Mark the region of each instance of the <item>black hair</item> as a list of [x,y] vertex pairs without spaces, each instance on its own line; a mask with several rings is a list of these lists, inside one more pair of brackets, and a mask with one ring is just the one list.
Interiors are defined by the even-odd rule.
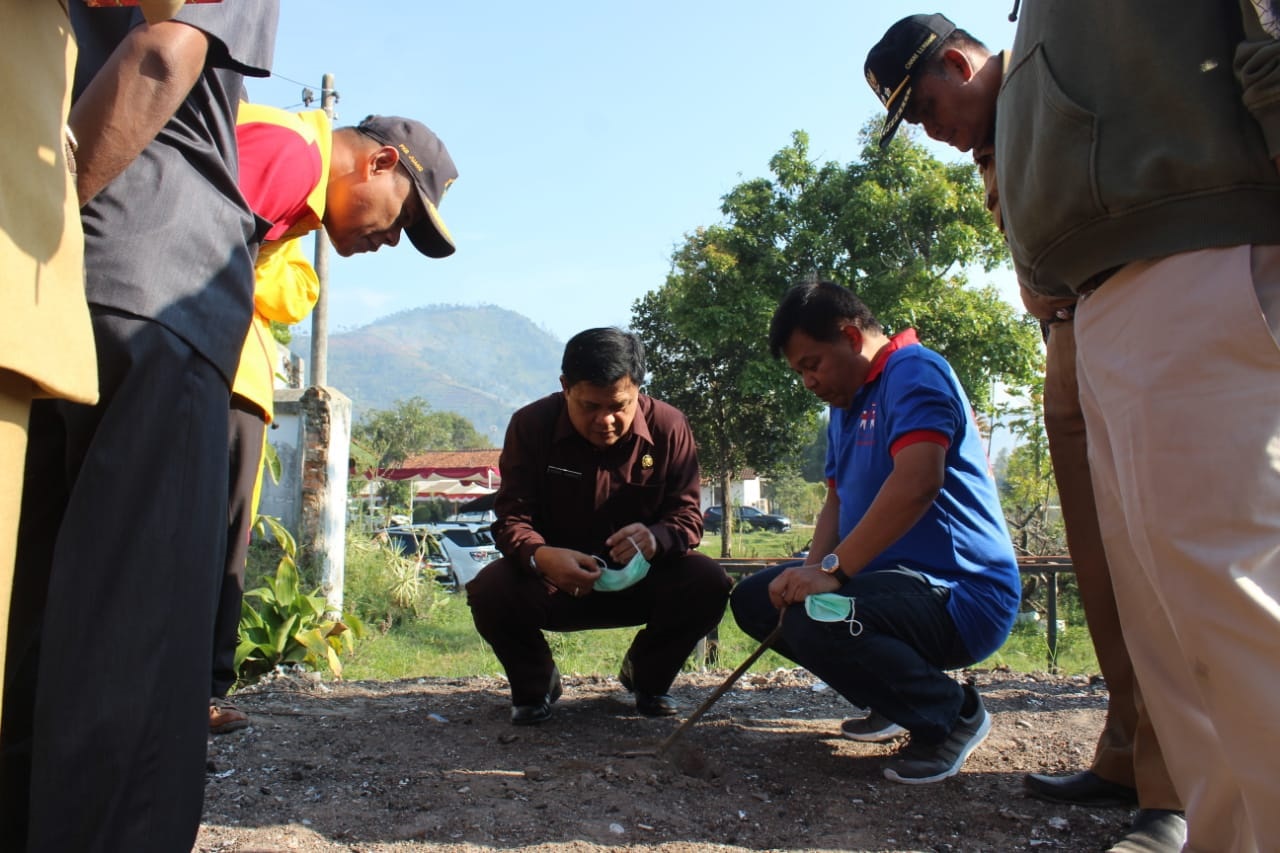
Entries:
[[840,339],[842,325],[852,322],[863,331],[881,332],[882,328],[867,306],[848,289],[828,280],[812,280],[792,286],[783,297],[771,320],[768,339],[771,355],[779,359],[792,336],[797,330],[820,342],[833,342]]
[[645,360],[643,344],[636,335],[615,327],[602,327],[585,330],[575,335],[566,344],[560,369],[567,388],[584,380],[600,387],[607,387],[628,376],[638,386],[642,384],[645,376]]

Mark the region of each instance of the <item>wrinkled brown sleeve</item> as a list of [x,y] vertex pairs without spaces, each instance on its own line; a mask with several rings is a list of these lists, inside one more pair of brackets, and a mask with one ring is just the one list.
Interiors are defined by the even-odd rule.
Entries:
[[531,558],[538,547],[546,544],[546,539],[533,528],[541,472],[545,465],[540,462],[550,442],[554,421],[543,423],[527,408],[513,414],[508,426],[499,463],[501,483],[495,498],[495,513],[497,517],[491,528],[496,543],[503,554],[517,562],[520,567],[532,571]]
[[660,554],[667,556],[683,555],[700,543],[703,531],[703,523],[700,505],[700,472],[694,439],[686,418],[682,413],[672,407],[665,407],[659,426],[670,462],[667,471],[665,494],[658,520],[648,524],[657,542]]

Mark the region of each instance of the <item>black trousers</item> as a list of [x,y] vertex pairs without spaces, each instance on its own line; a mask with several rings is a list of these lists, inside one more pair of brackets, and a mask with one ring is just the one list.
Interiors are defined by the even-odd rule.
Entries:
[[231,399],[229,423],[229,499],[225,570],[222,577],[214,625],[211,697],[224,698],[236,681],[235,660],[250,534],[254,521],[253,492],[262,463],[262,448],[266,425],[261,408],[234,393]]
[[16,563],[3,722],[0,731],[0,848],[9,851],[186,851],[194,844],[202,807],[213,614],[226,541],[228,387],[217,369],[164,327],[139,318],[94,310],[102,402],[93,407],[45,400],[33,405]]
[[542,630],[562,632],[642,625],[628,652],[634,671],[634,689],[651,694],[665,694],[699,639],[720,623],[728,598],[731,581],[717,562],[703,554],[693,553],[655,561],[645,579],[625,591],[592,593],[576,598],[562,592],[549,592],[541,579],[504,557],[488,565],[465,587],[477,630],[491,646],[506,671],[511,688],[513,704],[535,704],[547,691],[554,662]]
[[[858,573],[838,591],[854,600],[857,625],[815,621],[808,616],[803,604],[788,606],[781,636],[773,650],[811,671],[854,705],[872,708],[926,743],[942,743],[956,724],[964,698],[962,687],[944,671],[973,664],[947,608],[951,590],[933,585],[923,574],[902,566]],[[768,585],[784,570],[799,563],[786,563],[748,576],[734,589],[731,604],[736,621],[746,633],[762,641],[778,624],[779,612],[769,600]]]

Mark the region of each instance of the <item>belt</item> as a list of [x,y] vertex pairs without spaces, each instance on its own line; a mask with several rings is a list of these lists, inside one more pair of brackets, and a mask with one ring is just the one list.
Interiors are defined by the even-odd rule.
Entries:
[[1082,298],[1092,293],[1104,284],[1116,273],[1121,269],[1123,265],[1119,265],[1102,271],[1085,280],[1076,291],[1077,296]]

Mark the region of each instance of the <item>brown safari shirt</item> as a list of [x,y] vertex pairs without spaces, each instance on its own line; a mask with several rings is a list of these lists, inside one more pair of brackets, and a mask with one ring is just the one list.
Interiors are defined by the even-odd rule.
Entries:
[[610,448],[597,448],[576,432],[568,416],[563,392],[557,392],[523,407],[511,417],[500,458],[501,485],[496,496],[493,535],[503,554],[527,569],[535,549],[543,545],[568,548],[607,558],[606,538],[621,527],[640,521],[654,533],[658,548],[653,563],[684,554],[701,541],[700,476],[695,443],[685,416],[676,408],[641,393],[638,398],[638,410],[629,434]]

